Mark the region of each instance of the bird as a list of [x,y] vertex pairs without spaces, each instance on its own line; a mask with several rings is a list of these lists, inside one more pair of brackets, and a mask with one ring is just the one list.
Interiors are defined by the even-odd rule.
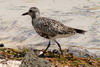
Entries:
[[41,55],[41,56],[45,56],[44,55],[50,46],[51,44],[51,40],[53,40],[58,46],[61,54],[63,54],[60,44],[55,40],[58,38],[62,38],[69,37],[78,33],[81,34],[83,34],[87,31],[83,30],[74,28],[67,26],[56,20],[45,17],[40,16],[40,10],[36,7],[31,7],[28,11],[28,12],[23,13],[22,16],[29,15],[32,19],[32,23],[33,27],[38,34],[42,37],[43,37],[49,40],[48,46],[46,48]]

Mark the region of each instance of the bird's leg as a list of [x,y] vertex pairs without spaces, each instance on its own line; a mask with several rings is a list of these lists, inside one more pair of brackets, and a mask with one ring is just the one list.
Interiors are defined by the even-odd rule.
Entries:
[[47,47],[44,51],[43,53],[45,53],[50,46],[51,45],[49,40],[49,43]]
[[50,40],[47,47],[40,56],[44,56],[45,52],[47,51],[51,44],[50,45]]
[[63,55],[63,53],[60,45],[55,39],[55,41],[57,44],[59,48],[62,55]]

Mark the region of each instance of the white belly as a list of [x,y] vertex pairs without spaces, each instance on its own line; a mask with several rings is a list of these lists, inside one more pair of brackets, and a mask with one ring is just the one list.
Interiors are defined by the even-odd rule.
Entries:
[[50,37],[50,39],[52,39],[63,38],[69,37],[75,34],[64,34],[62,35],[57,35],[54,37]]

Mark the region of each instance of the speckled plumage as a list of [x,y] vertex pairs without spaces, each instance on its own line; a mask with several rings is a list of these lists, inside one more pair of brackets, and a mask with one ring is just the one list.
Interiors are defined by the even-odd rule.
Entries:
[[[40,13],[38,8],[34,7],[31,7],[28,12],[27,12],[22,15],[30,15],[32,19],[32,24],[36,31],[39,35],[45,38],[54,40],[57,44],[58,45],[61,52],[61,54],[63,54],[61,48],[60,44],[55,40],[57,38],[68,37],[73,35],[77,33],[83,34],[85,31],[83,30],[73,28],[66,26],[65,25],[60,23],[60,22],[53,19],[51,19],[44,17],[40,17]],[[50,46],[50,40],[49,43],[47,47],[44,51],[42,55],[44,55],[44,54],[46,51]]]
[[[73,35],[77,32],[73,29],[75,28],[72,28],[68,27],[63,24],[62,24],[58,21],[44,17],[40,17],[37,19],[32,21],[32,23],[36,31],[39,35],[43,37],[52,39],[53,37],[53,39],[61,37],[65,37],[66,35],[66,37],[69,36]],[[61,35],[62,35],[63,36],[61,36]],[[57,36],[59,37],[56,37]]]

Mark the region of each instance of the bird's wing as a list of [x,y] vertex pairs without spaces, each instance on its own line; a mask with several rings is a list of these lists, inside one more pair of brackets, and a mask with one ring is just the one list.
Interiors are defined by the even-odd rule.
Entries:
[[68,27],[63,24],[62,24],[58,21],[51,19],[43,17],[42,17],[38,19],[38,22],[40,26],[38,27],[41,32],[51,36],[56,36],[58,34],[71,34],[75,33],[75,30],[72,28]]

